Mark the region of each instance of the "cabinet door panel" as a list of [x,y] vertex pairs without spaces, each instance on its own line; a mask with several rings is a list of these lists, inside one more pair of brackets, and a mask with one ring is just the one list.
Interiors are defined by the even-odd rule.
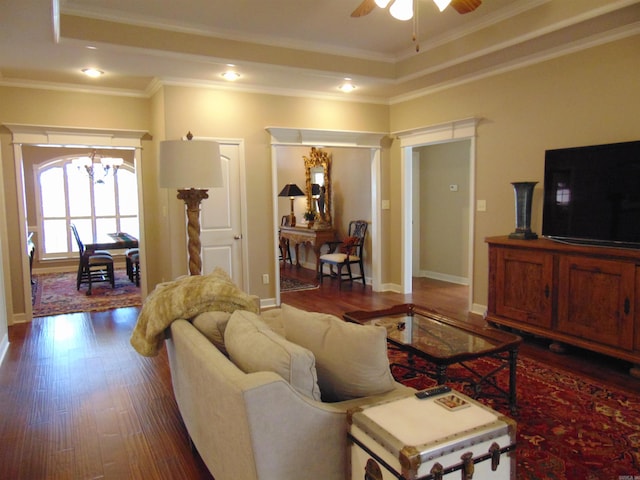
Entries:
[[542,327],[550,328],[552,317],[552,294],[553,268],[553,256],[549,253],[534,251],[502,249],[497,251],[496,274],[496,313],[499,315]]
[[559,264],[559,292],[557,330],[565,333],[592,340],[608,345],[631,350],[633,346],[633,333],[635,264],[569,255],[561,257]]

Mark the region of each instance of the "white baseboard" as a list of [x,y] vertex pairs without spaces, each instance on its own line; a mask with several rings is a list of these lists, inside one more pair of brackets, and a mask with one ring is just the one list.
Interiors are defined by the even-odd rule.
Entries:
[[383,292],[387,292],[402,293],[402,286],[398,284],[392,283],[383,283],[385,284],[380,284],[379,290],[376,291]]
[[485,305],[478,304],[474,303],[471,307],[471,313],[479,315],[483,317],[483,319],[486,315],[487,310],[487,306]]
[[456,284],[468,286],[469,284],[469,278],[465,277],[456,276],[432,271],[421,270],[414,275],[420,277],[424,277]]
[[1,341],[0,342],[0,365],[2,365],[4,359],[8,351],[9,345],[8,333],[5,333],[5,334]]
[[267,308],[272,308],[277,307],[275,300],[275,298],[268,298],[266,299],[260,299],[260,306],[261,310]]

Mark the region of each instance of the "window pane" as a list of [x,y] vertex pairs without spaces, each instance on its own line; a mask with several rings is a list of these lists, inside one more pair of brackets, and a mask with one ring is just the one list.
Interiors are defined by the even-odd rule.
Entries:
[[[72,223],[76,225],[80,238],[83,243],[89,243],[93,241],[93,235],[92,224],[90,219],[71,219]],[[73,247],[73,251],[79,251],[74,239]]]
[[84,169],[80,170],[71,164],[67,164],[66,169],[68,182],[69,198],[69,208],[70,216],[91,216],[90,191],[90,179]]
[[44,218],[51,217],[66,217],[66,199],[64,193],[64,188],[63,169],[60,167],[53,167],[41,173],[40,177],[42,204],[42,210]]
[[126,218],[121,218],[120,223],[120,230],[134,236],[135,238],[139,240],[139,226],[137,217],[124,217]]
[[60,220],[44,220],[44,249],[45,253],[63,253],[68,251],[66,219]]
[[96,216],[112,216],[116,214],[115,205],[115,199],[114,178],[112,174],[106,175],[105,174],[104,170],[100,164],[94,164],[94,189],[95,211]]
[[106,237],[108,233],[113,233],[117,232],[116,219],[114,218],[100,218],[96,220],[97,237],[100,238]]
[[62,159],[57,163],[48,165],[38,172],[35,178],[40,188],[41,208],[36,211],[44,215],[37,220],[42,229],[42,238],[43,260],[65,256],[73,256],[71,252],[78,252],[78,247],[69,229],[69,223],[75,223],[81,239],[84,243],[93,242],[95,238],[93,228],[102,236],[117,231],[124,231],[139,239],[138,203],[136,174],[126,166],[121,167],[115,177],[111,171],[106,176],[101,164],[95,165],[93,181],[84,170],[73,166],[68,159]]
[[[138,199],[137,192],[136,175],[132,172],[120,169],[117,174],[119,201],[119,205],[120,215],[137,215],[138,209]],[[123,228],[124,232],[128,230]]]

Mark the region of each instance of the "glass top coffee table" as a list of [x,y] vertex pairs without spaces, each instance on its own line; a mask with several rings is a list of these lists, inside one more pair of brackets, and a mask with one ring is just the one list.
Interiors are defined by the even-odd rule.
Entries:
[[[508,400],[511,411],[515,413],[517,402],[516,375],[517,353],[522,340],[520,336],[488,326],[480,326],[446,317],[436,311],[412,304],[400,304],[387,309],[371,311],[352,311],[344,314],[344,319],[351,322],[368,325],[379,325],[386,328],[388,342],[400,350],[409,353],[410,364],[400,367],[427,373],[413,367],[410,362],[413,355],[420,357],[435,365],[437,383],[442,384],[447,383],[447,369],[449,365],[460,364],[473,375],[474,381],[472,385],[476,394],[480,396],[484,384],[488,385]],[[499,365],[488,373],[482,374],[469,366],[468,362],[483,357],[491,357],[499,360]],[[505,368],[509,368],[509,387],[507,391],[498,386],[495,380],[496,374]]]

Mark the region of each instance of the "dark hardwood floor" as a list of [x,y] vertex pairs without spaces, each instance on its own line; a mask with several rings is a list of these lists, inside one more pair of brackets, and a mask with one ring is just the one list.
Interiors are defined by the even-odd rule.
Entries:
[[[146,358],[139,355],[129,346],[129,337],[138,315],[138,308],[124,308],[104,312],[84,313],[38,318],[29,324],[14,325],[9,328],[10,349],[0,369],[0,479],[40,480],[45,479],[212,479],[196,452],[192,451],[172,393],[169,369],[165,349],[158,357]],[[375,309],[406,302],[431,306],[448,315],[474,322],[483,322],[481,317],[467,313],[467,288],[427,279],[416,280],[413,294],[375,293],[360,284],[346,285],[339,292],[336,281],[326,279],[321,289],[282,294],[282,302],[302,308],[339,315],[348,310]],[[520,351],[550,363],[579,371],[597,381],[640,391],[639,381],[627,375],[628,364],[575,349],[562,356],[549,352],[543,340],[528,339]],[[314,276],[312,271],[287,267],[289,271],[302,276]]]

